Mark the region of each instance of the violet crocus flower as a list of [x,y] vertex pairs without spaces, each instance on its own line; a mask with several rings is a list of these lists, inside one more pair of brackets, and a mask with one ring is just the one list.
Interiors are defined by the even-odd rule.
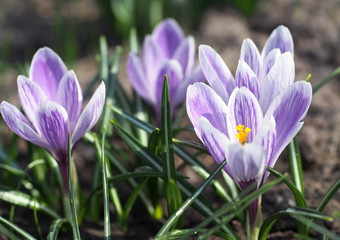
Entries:
[[99,118],[104,105],[106,89],[103,81],[96,90],[86,107],[82,111],[83,99],[82,92],[77,78],[73,70],[68,71],[64,63],[58,55],[49,48],[45,47],[38,50],[34,56],[30,67],[29,78],[19,75],[17,79],[19,99],[25,116],[13,105],[5,101],[1,102],[1,113],[6,124],[19,136],[35,144],[44,148],[50,152],[58,162],[63,178],[64,186],[67,190],[68,143],[68,136],[70,139],[72,148],[82,136],[92,128]]
[[204,77],[199,67],[194,68],[195,60],[195,42],[193,37],[189,36],[185,38],[182,30],[175,20],[171,19],[166,19],[156,26],[152,34],[145,37],[140,56],[133,52],[130,52],[127,62],[127,71],[130,82],[134,90],[148,103],[152,106],[157,118],[161,109],[161,102],[162,88],[164,79],[164,75],[168,75],[169,83],[169,88],[171,100],[171,106],[172,112],[181,103],[185,100],[186,90],[189,85],[195,82],[204,81]]

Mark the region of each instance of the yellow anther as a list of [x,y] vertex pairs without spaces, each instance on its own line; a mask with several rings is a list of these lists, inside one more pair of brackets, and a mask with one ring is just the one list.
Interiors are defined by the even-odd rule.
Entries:
[[235,137],[239,139],[239,143],[243,144],[243,146],[246,142],[247,137],[248,133],[252,130],[250,128],[246,127],[243,125],[238,125],[237,124],[236,129],[238,132]]

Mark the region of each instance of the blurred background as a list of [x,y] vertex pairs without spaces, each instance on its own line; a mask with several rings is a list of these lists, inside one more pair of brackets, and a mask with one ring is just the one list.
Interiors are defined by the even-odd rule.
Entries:
[[[286,25],[291,31],[295,45],[296,80],[305,79],[308,74],[312,74],[311,82],[313,87],[340,65],[340,0],[334,0],[175,0],[16,0],[0,0],[0,100],[6,100],[18,106],[16,79],[19,72],[24,73],[37,49],[44,46],[48,46],[55,50],[64,60],[69,68],[74,68],[83,87],[98,73],[96,57],[99,51],[99,36],[104,35],[107,39],[111,50],[117,45],[123,46],[124,52],[120,70],[120,81],[128,85],[125,69],[125,59],[129,49],[129,37],[131,28],[135,26],[140,43],[158,22],[167,17],[175,18],[184,29],[185,34],[191,34],[195,37],[197,45],[204,43],[210,45],[220,53],[232,72],[235,72],[243,39],[249,37],[261,49],[272,30],[280,24]],[[305,125],[299,134],[305,173],[306,194],[308,199],[318,199],[340,175],[340,82],[338,77],[314,95],[313,102],[305,121]],[[287,204],[287,199],[293,199],[289,192],[275,187],[275,195],[280,197],[271,198],[269,193],[265,200],[280,208],[280,204]],[[329,211],[340,211],[339,193],[336,200],[330,203]],[[278,161],[276,168],[282,171],[288,170],[286,161]],[[340,221],[336,221],[333,227],[339,229]],[[312,208],[317,203],[312,200],[309,204]]]

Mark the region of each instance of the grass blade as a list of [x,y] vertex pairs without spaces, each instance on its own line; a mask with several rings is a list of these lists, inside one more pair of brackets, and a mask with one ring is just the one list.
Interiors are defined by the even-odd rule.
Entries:
[[313,94],[319,90],[325,85],[330,82],[330,81],[334,79],[339,75],[340,75],[340,67],[339,67],[334,70],[334,71],[321,81],[318,85],[313,88]]
[[[304,216],[304,217],[313,218],[326,221],[331,221],[334,219],[333,218],[314,210],[306,208],[300,208],[297,207],[293,208],[289,208],[285,210],[276,213],[267,218],[263,223],[260,230],[259,236],[259,240],[266,240],[269,233],[272,227],[278,219],[284,216],[290,215],[291,216],[298,219],[299,216]],[[306,218],[306,221],[299,221],[300,223],[305,224],[309,220]]]
[[[164,181],[166,192],[166,198],[168,210],[168,214],[171,215],[175,212],[182,203],[181,196],[180,192],[177,185],[176,176],[176,170],[175,166],[174,153],[172,139],[171,114],[170,101],[170,96],[168,84],[168,77],[165,75],[164,80],[162,94],[161,122],[161,144],[162,142],[161,150],[162,148],[161,154],[164,176]],[[183,224],[183,218],[177,218],[176,228],[181,228]]]
[[328,203],[339,189],[340,187],[340,179],[338,179],[330,188],[327,193],[326,193],[316,209],[318,211],[323,211],[324,209]]
[[299,190],[304,197],[304,185],[303,174],[301,157],[297,136],[293,138],[293,140],[289,143],[288,147],[289,157],[289,164],[292,176],[293,182]]
[[10,222],[4,218],[0,216],[0,223],[1,223],[9,227],[26,239],[29,240],[36,240],[36,238],[35,238],[31,235],[25,231],[14,224]]
[[62,220],[61,218],[59,219],[54,220],[50,226],[49,232],[47,236],[47,240],[56,240],[58,239],[58,235],[60,230],[64,224],[68,224],[68,223],[67,219],[63,218]]

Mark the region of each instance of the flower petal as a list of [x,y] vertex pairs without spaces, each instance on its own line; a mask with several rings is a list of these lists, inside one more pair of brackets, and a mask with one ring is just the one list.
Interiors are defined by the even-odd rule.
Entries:
[[96,90],[93,95],[89,102],[81,114],[73,132],[71,140],[72,146],[83,136],[84,136],[86,132],[90,130],[95,124],[98,120],[101,115],[104,105],[105,101],[106,89],[104,82],[102,82]]
[[165,58],[172,58],[174,53],[176,49],[184,39],[184,35],[182,30],[176,21],[172,19],[166,19],[156,26],[152,34],[153,39],[154,38],[163,54]]
[[186,97],[186,93],[188,86],[195,83],[196,82],[206,82],[205,76],[204,75],[200,67],[201,66],[197,66],[192,72],[189,77],[185,78],[184,79],[184,80],[180,82],[180,86],[179,86],[177,94],[175,99],[173,99],[173,103],[176,107],[177,106],[184,101]]
[[143,73],[143,70],[142,65],[140,59],[135,53],[131,52],[130,52],[128,57],[127,64],[127,72],[131,85],[136,92],[145,100],[150,104],[153,104],[155,101],[155,94],[153,90],[154,86],[151,84]]
[[239,141],[236,137],[237,132],[236,127],[238,125],[243,125],[251,129],[247,137],[246,143],[250,143],[256,135],[258,130],[259,125],[262,123],[263,117],[262,111],[258,102],[258,101],[252,92],[248,89],[244,87],[236,88],[233,92],[229,100],[228,105],[228,127],[229,137],[232,142],[237,142]]
[[[169,60],[164,63],[160,70],[157,78],[156,97],[157,101],[155,107],[157,107],[156,111],[160,110],[162,99],[162,92],[164,80],[164,76],[167,75],[168,77],[168,81],[170,96],[170,100],[172,103],[177,96],[177,92],[179,85],[183,78],[183,73],[182,68],[178,61],[174,60]],[[174,107],[173,103],[170,107]]]
[[67,71],[67,69],[64,63],[60,57],[52,50],[49,48],[45,47],[38,50],[34,56],[31,64],[30,71],[29,75],[30,79],[37,83],[45,93],[48,99],[55,101],[57,96],[57,91],[59,83],[61,79]]
[[[209,120],[202,116],[202,117],[199,118],[199,126],[201,133],[201,139],[204,144],[207,148],[210,153],[217,163],[220,164],[225,158],[226,154],[226,150],[230,142],[227,136],[223,133],[216,129],[209,121]],[[229,174],[229,169],[227,166],[223,169]]]
[[21,75],[19,75],[17,79],[18,89],[18,93],[21,104],[22,107],[26,115],[33,125],[35,127],[37,127],[36,123],[35,114],[37,109],[40,104],[44,103],[47,99],[47,97],[38,84],[27,78]]
[[[165,59],[159,49],[159,47],[151,36],[146,36],[143,45],[141,57],[144,68],[143,69],[145,73],[145,77],[144,79],[142,78],[144,85],[149,87],[147,88],[153,87],[155,86],[149,86],[152,84],[154,85],[156,81],[157,73],[158,73],[162,63]],[[140,63],[135,63],[133,64],[142,66],[142,64]]]
[[206,118],[210,123],[215,128],[226,135],[228,138],[227,131],[227,106],[221,98],[212,88],[203,83],[196,83],[189,86],[187,90],[187,96],[186,105],[188,116],[192,123],[196,132],[197,136],[202,140],[201,136],[201,132],[199,124],[199,118],[202,116]]
[[250,68],[251,68],[256,75],[258,77],[259,77],[262,58],[256,46],[252,40],[248,38],[244,40],[241,49],[240,60],[242,60],[247,63]]
[[69,118],[69,129],[70,133],[72,133],[74,129],[76,123],[80,115],[82,109],[83,97],[81,89],[77,78],[73,70],[72,70],[65,74],[60,83],[59,86],[57,94],[58,102],[59,103],[65,108],[68,114]]
[[274,49],[267,55],[263,61],[262,65],[261,66],[259,80],[260,84],[260,86],[267,75],[268,74],[275,63],[277,59],[281,54],[280,49],[276,48],[277,49]]
[[10,129],[16,133],[16,134],[24,139],[49,150],[48,145],[38,134],[33,128],[29,122],[23,114],[14,106],[4,101],[1,104],[1,113],[3,117],[4,120]]
[[227,103],[230,96],[235,87],[235,82],[233,77],[228,68],[221,57],[210,47],[206,45],[201,45],[199,48],[199,59],[201,68],[207,80],[211,87],[215,90],[217,94],[221,96],[223,100]]
[[273,155],[273,159],[275,158],[274,156],[279,155],[292,139],[302,126],[301,120],[304,118],[311,103],[312,95],[312,89],[310,83],[303,81],[298,81],[293,84],[282,94],[276,98],[274,100],[268,109],[265,118],[270,118],[272,115],[275,119],[276,123],[276,146]]
[[256,181],[258,188],[265,170],[265,163],[266,155],[264,150],[261,145],[251,143],[251,144],[242,145],[240,144],[229,144],[227,148],[226,155],[227,163],[230,171],[230,175],[241,189],[244,189]]
[[40,105],[37,110],[36,119],[39,129],[42,135],[46,140],[49,146],[50,150],[54,156],[58,161],[64,161],[67,159],[68,139],[68,115],[65,109],[59,104],[55,102],[49,101],[44,104]]
[[290,52],[286,52],[278,57],[274,65],[271,69],[267,76],[262,83],[260,91],[260,104],[264,114],[275,97],[279,95],[289,86],[294,82],[295,74],[295,66],[293,58]]
[[195,42],[193,37],[189,36],[182,42],[176,50],[173,57],[174,59],[178,60],[178,61],[182,67],[184,76],[189,76],[189,75],[192,71],[193,65],[194,67],[195,55]]
[[263,58],[267,56],[271,50],[276,49],[274,48],[279,48],[282,53],[289,52],[293,55],[294,53],[294,45],[293,41],[292,36],[288,28],[282,25],[280,25],[272,32],[265,45],[263,49],[262,54]]
[[238,69],[237,67],[235,79],[236,85],[239,89],[240,88],[243,86],[249,89],[256,97],[257,98],[259,98],[259,83],[258,79],[256,75],[253,71],[244,60],[239,60]]

